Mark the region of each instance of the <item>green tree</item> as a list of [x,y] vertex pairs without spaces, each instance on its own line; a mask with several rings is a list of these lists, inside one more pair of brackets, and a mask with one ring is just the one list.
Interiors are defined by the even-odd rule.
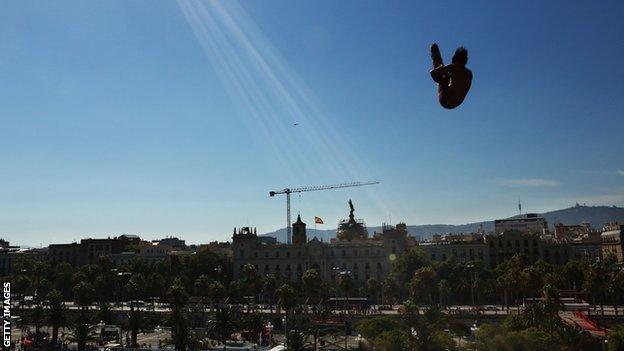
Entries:
[[430,307],[433,303],[433,297],[437,289],[437,274],[432,267],[429,266],[418,269],[415,273],[409,284],[411,295],[417,301],[429,303]]
[[372,277],[366,281],[367,294],[372,298],[375,303],[379,303],[380,300],[379,297],[381,286],[380,282],[376,279]]
[[291,310],[296,304],[296,293],[293,287],[286,283],[276,290],[276,294],[278,298],[278,302],[279,306],[286,310],[287,312]]
[[94,288],[92,284],[84,281],[75,285],[73,289],[74,299],[75,302],[82,312],[80,313],[84,313],[93,302],[95,298],[96,293]]
[[409,339],[409,332],[405,330],[397,329],[393,330],[387,330],[376,336],[370,341],[376,350],[393,351],[418,350],[419,349],[411,349]]
[[260,333],[263,331],[266,322],[262,314],[258,313],[245,313],[241,319],[241,327],[252,335],[252,342],[258,342]]
[[97,320],[100,321],[104,322],[106,324],[113,324],[114,320],[114,315],[111,306],[108,302],[99,302],[98,307]]
[[172,328],[171,332],[172,336],[172,340],[176,350],[182,351],[186,351],[188,345],[192,337],[190,330],[187,313],[188,295],[180,280],[176,280],[169,291],[169,300],[171,308],[171,312],[170,319]]
[[451,286],[447,279],[443,279],[439,281],[437,288],[438,288],[439,296],[439,305],[443,307],[445,307],[449,305],[451,292]]
[[229,307],[224,305],[217,308],[213,322],[209,327],[209,333],[213,339],[215,339],[223,343],[229,339],[234,330],[236,326],[234,320],[234,314],[233,310]]
[[624,350],[624,324],[620,324],[612,328],[609,333],[607,337],[607,347],[609,351],[620,351]]
[[296,330],[292,330],[288,332],[286,339],[286,345],[289,351],[291,350],[296,351],[307,351],[311,349],[306,346],[306,340],[307,336],[305,332],[300,331]]
[[268,297],[269,300],[270,310],[271,315],[273,311],[273,305],[275,298],[277,286],[277,282],[276,277],[272,274],[267,274],[264,280],[263,286],[263,290],[264,294]]
[[367,339],[372,339],[382,334],[383,332],[401,329],[403,327],[397,319],[390,316],[376,316],[370,318],[364,319],[358,323],[356,329],[361,335]]
[[[209,296],[215,306],[218,306],[220,301],[225,295],[225,288],[223,284],[221,282],[217,281],[213,281],[209,286]],[[212,309],[216,309],[216,307]]]
[[320,293],[320,289],[322,286],[322,281],[321,277],[319,273],[316,269],[309,269],[303,274],[302,279],[304,296],[311,298],[318,297]]
[[79,318],[73,325],[69,337],[69,341],[77,344],[78,351],[85,351],[87,344],[92,342],[96,342],[98,338],[96,332],[93,327],[89,324],[87,320],[83,318]]
[[67,322],[67,310],[64,304],[63,300],[63,296],[59,290],[53,289],[47,296],[47,303],[48,307],[47,314],[47,322],[52,328],[51,340],[51,344],[53,347],[57,345],[58,341],[58,333],[60,328],[65,326]]
[[195,294],[201,298],[202,305],[202,309],[205,313],[206,309],[206,300],[209,296],[210,285],[211,283],[210,278],[206,275],[201,275],[195,280],[194,284],[194,288]]

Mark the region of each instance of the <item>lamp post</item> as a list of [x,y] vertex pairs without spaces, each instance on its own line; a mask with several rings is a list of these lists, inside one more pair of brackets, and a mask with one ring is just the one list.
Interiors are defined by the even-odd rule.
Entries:
[[101,345],[104,345],[104,333],[106,324],[105,324],[103,320],[102,320],[98,323],[97,327],[98,326],[100,333],[100,341]]
[[345,350],[348,349],[348,339],[347,326],[348,328],[347,321],[347,305],[349,285],[347,285],[352,283],[343,279],[351,279],[351,271],[342,271],[341,273],[340,271],[341,281],[341,285],[343,285],[345,290],[344,295],[345,293],[344,302],[344,313],[345,335]]
[[160,337],[163,330],[161,326],[159,325],[157,325],[154,330],[155,331],[157,335],[158,346],[160,349],[161,345],[161,341]]
[[214,268],[214,270],[217,274],[217,278],[220,283],[221,277],[221,275],[223,268],[221,265],[218,265],[218,266]]
[[274,327],[270,321],[265,326],[269,334],[269,346],[272,346],[273,340],[273,334],[272,334]]
[[282,322],[284,326],[284,345],[287,346],[287,318],[285,315],[282,319]]
[[469,263],[466,267],[470,269],[471,289],[471,299],[473,308],[475,306],[475,302],[474,285],[475,285],[474,278],[474,267],[475,267],[473,263]]

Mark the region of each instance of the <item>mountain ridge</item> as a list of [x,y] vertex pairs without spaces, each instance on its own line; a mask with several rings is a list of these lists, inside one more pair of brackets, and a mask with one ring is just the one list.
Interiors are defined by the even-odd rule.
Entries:
[[[606,223],[610,222],[619,221],[624,222],[624,208],[615,206],[587,206],[577,204],[571,207],[540,213],[546,220],[550,228],[553,228],[555,223],[572,224],[579,224],[583,222],[589,222],[592,227],[599,228]],[[448,224],[436,224],[408,225],[407,228],[410,234],[418,239],[423,240],[430,238],[434,234],[454,234],[474,232],[479,230],[480,225],[483,225],[483,229],[487,232],[494,231],[494,220],[469,223],[456,225]],[[308,227],[307,232],[309,238],[317,237],[319,240],[328,241],[335,237],[336,229],[322,230],[316,230]],[[275,231],[260,235],[274,237],[280,242],[286,242],[286,229],[282,228]],[[381,231],[381,226],[368,227],[369,235]],[[516,218],[520,215],[518,215],[509,218]]]

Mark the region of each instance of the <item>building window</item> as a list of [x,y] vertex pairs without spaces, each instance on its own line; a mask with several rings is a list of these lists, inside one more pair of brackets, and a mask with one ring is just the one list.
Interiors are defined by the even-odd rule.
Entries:
[[288,250],[286,253],[286,257],[290,257],[290,253]]
[[275,254],[275,256],[277,259],[280,255],[279,256],[279,252],[278,250]]
[[244,251],[242,250],[240,250],[239,255],[240,257],[244,257]]
[[297,251],[297,257],[301,257],[301,251]]
[[358,250],[356,249],[354,249],[354,256],[358,256]]
[[346,250],[342,250],[342,256],[345,257],[346,255]]

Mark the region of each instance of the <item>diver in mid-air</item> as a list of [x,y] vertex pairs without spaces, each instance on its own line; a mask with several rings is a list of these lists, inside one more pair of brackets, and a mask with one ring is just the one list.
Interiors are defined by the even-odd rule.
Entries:
[[473,75],[471,71],[465,67],[468,60],[468,52],[464,47],[460,46],[456,51],[452,59],[452,63],[445,66],[440,53],[438,45],[435,42],[431,47],[431,57],[433,61],[433,68],[430,73],[432,78],[438,85],[438,97],[441,106],[448,109],[453,109],[457,107],[462,103],[470,88]]

